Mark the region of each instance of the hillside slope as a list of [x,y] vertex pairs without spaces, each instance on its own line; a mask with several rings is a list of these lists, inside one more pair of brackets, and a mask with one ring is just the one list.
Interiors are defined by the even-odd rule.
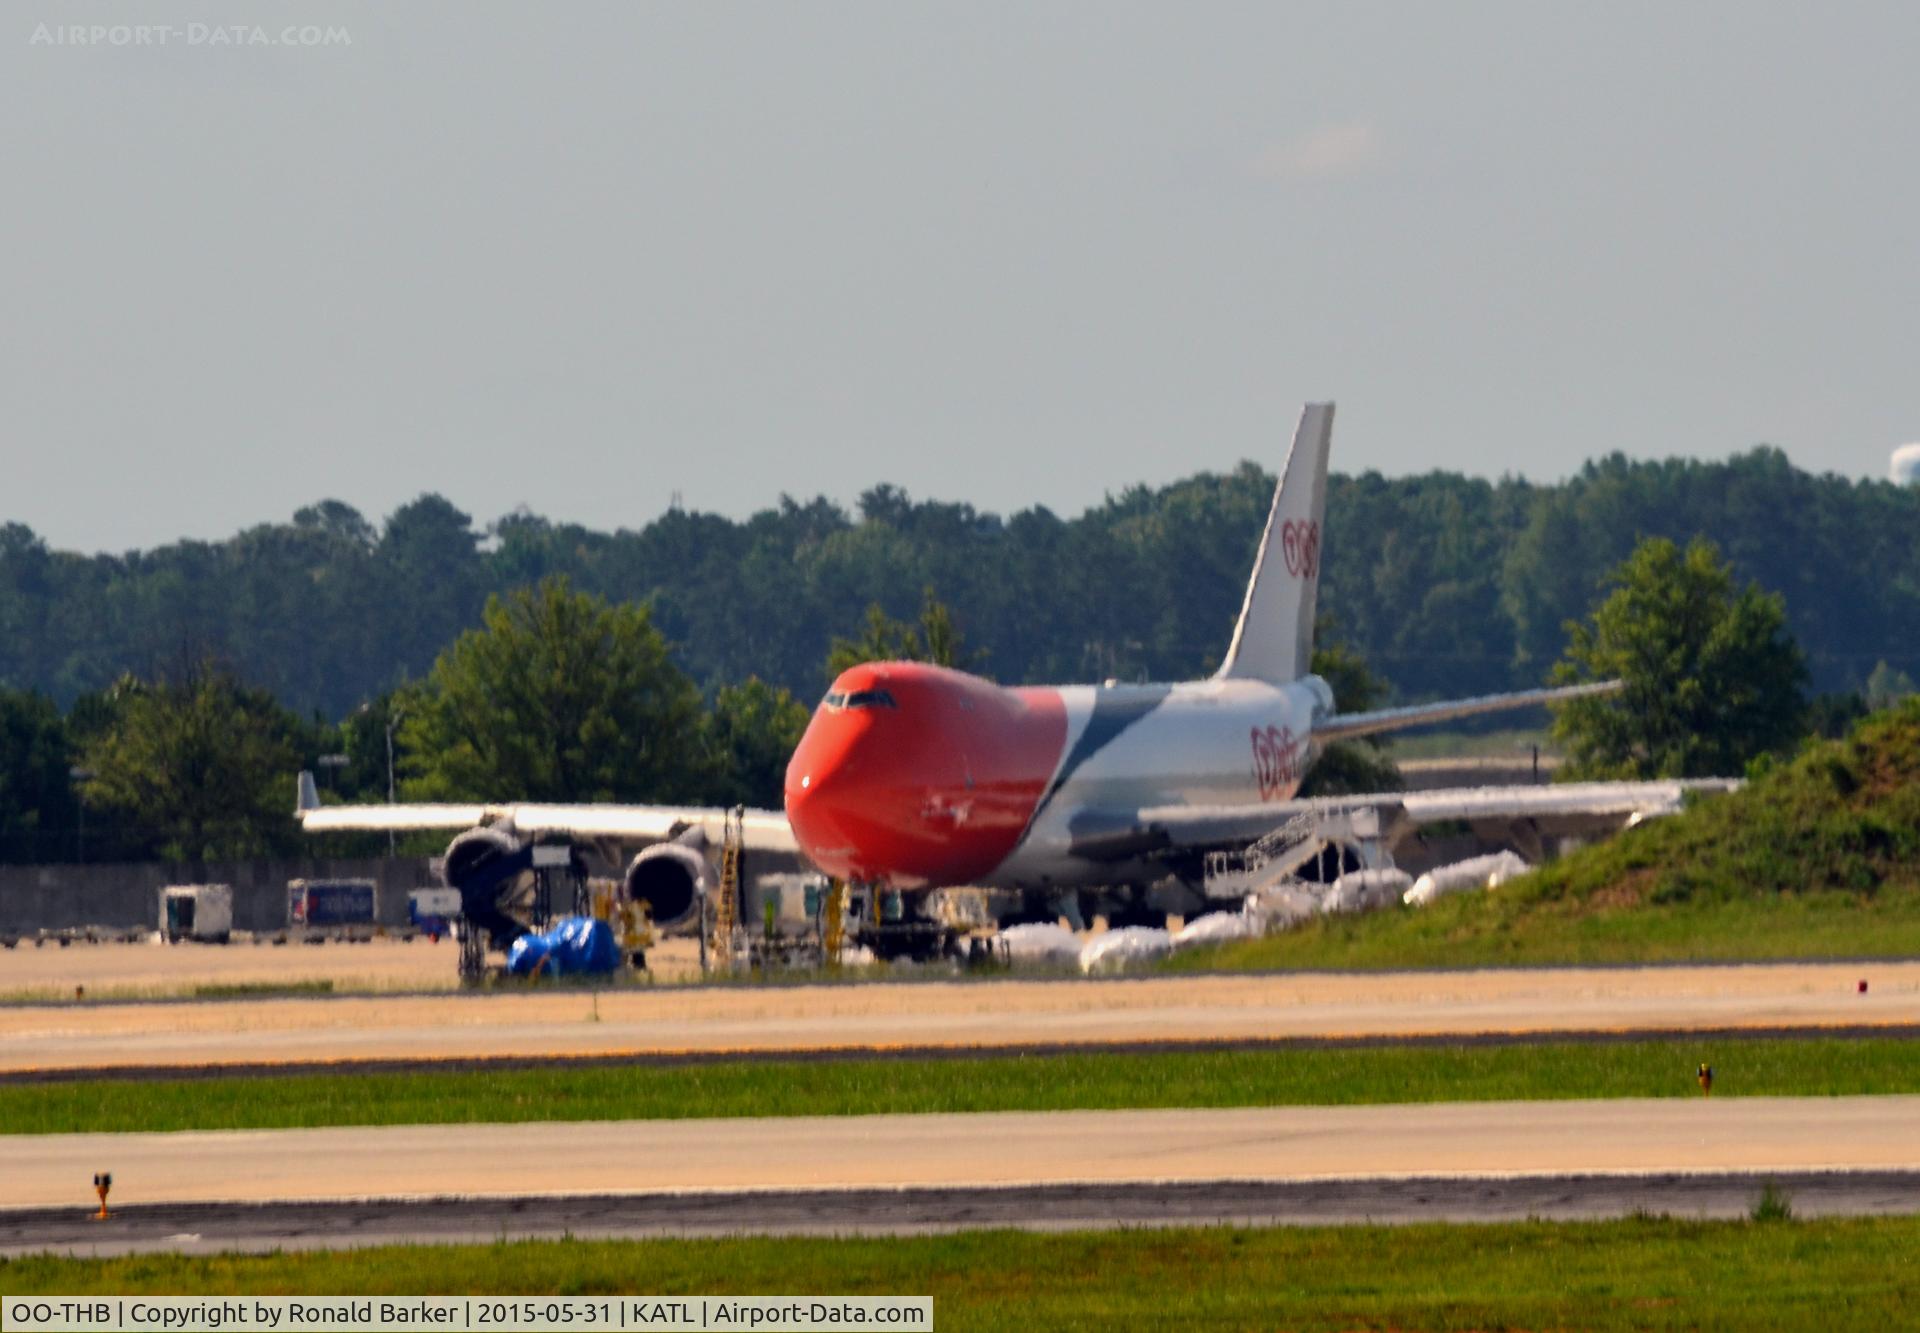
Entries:
[[1412,967],[1496,964],[1903,956],[1920,954],[1920,698],[1903,705],[1865,719],[1844,740],[1814,743],[1790,761],[1771,766],[1740,792],[1698,800],[1688,810],[1578,851],[1489,893],[1458,896],[1423,909],[1398,908],[1366,917],[1320,920],[1298,930],[1181,957],[1179,968]]

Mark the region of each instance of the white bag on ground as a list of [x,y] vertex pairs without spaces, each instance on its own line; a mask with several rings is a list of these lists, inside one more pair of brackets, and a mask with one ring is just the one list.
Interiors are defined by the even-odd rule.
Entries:
[[1414,881],[1410,875],[1396,868],[1382,868],[1350,872],[1339,877],[1330,887],[1322,901],[1322,911],[1327,913],[1360,912],[1380,909],[1400,899]]
[[1129,965],[1148,962],[1164,957],[1171,952],[1171,937],[1165,929],[1135,926],[1108,931],[1091,939],[1080,949],[1079,960],[1082,972],[1118,970]]
[[1489,874],[1486,887],[1490,890],[1529,872],[1532,868],[1526,860],[1510,850],[1499,854],[1503,859],[1503,864],[1497,867]]
[[1008,962],[1016,964],[1041,965],[1075,965],[1080,959],[1081,945],[1074,933],[1055,923],[1027,923],[1005,928],[999,934]]
[[1205,944],[1255,937],[1262,933],[1259,921],[1253,917],[1240,912],[1213,912],[1194,918],[1171,936],[1171,948],[1176,951]]
[[1423,906],[1448,895],[1493,887],[1530,869],[1527,862],[1513,851],[1503,851],[1438,867],[1422,875],[1403,896],[1409,906]]
[[1315,916],[1320,910],[1321,894],[1318,887],[1301,883],[1286,883],[1269,888],[1248,897],[1242,911],[1258,923],[1261,931],[1284,929]]

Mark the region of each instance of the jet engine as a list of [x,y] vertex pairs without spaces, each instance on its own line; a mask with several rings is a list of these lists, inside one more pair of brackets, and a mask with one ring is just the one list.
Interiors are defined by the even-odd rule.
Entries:
[[629,902],[648,902],[655,926],[664,929],[682,925],[697,915],[702,901],[714,890],[715,876],[706,852],[707,839],[703,831],[694,827],[672,841],[646,848],[633,859],[625,875],[625,891]]
[[443,859],[443,875],[449,886],[457,888],[483,866],[501,856],[510,855],[519,849],[519,842],[504,830],[487,827],[475,827],[458,834],[451,840]]
[[495,948],[504,948],[530,928],[533,886],[531,849],[502,828],[477,827],[458,834],[448,845],[441,871],[446,884],[461,893],[461,915],[488,934]]

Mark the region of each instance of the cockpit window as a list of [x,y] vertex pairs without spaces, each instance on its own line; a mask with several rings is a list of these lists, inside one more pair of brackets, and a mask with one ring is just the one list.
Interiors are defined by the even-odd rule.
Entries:
[[874,707],[898,708],[897,703],[889,691],[884,689],[876,689],[847,692],[829,692],[823,702],[826,708],[833,711]]

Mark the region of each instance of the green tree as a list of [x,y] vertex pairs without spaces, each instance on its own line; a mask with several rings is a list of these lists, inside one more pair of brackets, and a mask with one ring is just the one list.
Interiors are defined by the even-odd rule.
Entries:
[[0,861],[17,862],[64,860],[81,855],[68,830],[75,829],[78,798],[72,783],[70,747],[63,717],[52,701],[36,692],[0,691]]
[[[1399,790],[1405,785],[1399,771],[1385,753],[1387,738],[1383,735],[1330,744],[1317,756],[1298,793],[1306,797],[1340,795]],[[1332,619],[1322,616],[1316,624],[1315,643],[1310,670],[1327,681],[1332,690],[1338,713],[1366,712],[1384,704],[1389,692],[1388,683],[1372,673],[1357,652],[1335,634]]]
[[189,861],[256,856],[292,850],[299,840],[290,805],[300,759],[298,720],[265,691],[245,685],[219,664],[200,660],[172,679],[146,682],[127,677],[109,692],[81,756],[81,767],[91,773],[81,790],[85,801],[117,823],[119,841],[166,860]]
[[440,656],[420,689],[402,692],[392,706],[403,714],[400,739],[405,752],[406,796],[413,799],[527,800],[561,802],[669,802],[693,798],[704,786],[699,692],[669,658],[668,647],[644,605],[614,605],[573,588],[563,575],[488,601],[481,629],[465,632]]
[[1810,735],[1829,740],[1843,738],[1871,711],[1866,696],[1857,691],[1819,693],[1809,701],[1805,729]]
[[1783,749],[1800,739],[1806,720],[1805,665],[1787,629],[1783,599],[1751,584],[1738,590],[1732,571],[1712,544],[1698,537],[1683,551],[1668,539],[1644,540],[1608,580],[1612,590],[1587,623],[1569,622],[1567,652],[1552,674],[1556,685],[1620,678],[1625,687],[1618,693],[1573,701],[1557,708],[1553,732],[1569,756],[1562,777],[1642,778],[1739,774],[1753,758]]
[[[52,549],[27,527],[0,522],[0,687],[41,690],[62,706],[194,644],[214,647],[242,675],[299,711],[336,717],[426,671],[457,634],[477,626],[487,597],[557,574],[614,603],[645,602],[691,678],[702,683],[760,678],[804,697],[814,692],[836,628],[857,633],[871,603],[899,613],[931,653],[915,614],[921,588],[934,585],[970,638],[990,647],[974,668],[1006,682],[1195,678],[1219,660],[1271,502],[1273,475],[1252,463],[1155,487],[1129,486],[1073,516],[1032,508],[1003,517],[876,486],[852,513],[828,500],[788,498],[739,520],[674,507],[649,522],[607,533],[518,512],[480,526],[440,497],[424,496],[376,523],[331,500],[217,542],[181,541],[139,552],[83,554]],[[1863,691],[1875,662],[1920,680],[1920,489],[1799,471],[1775,448],[1720,461],[1640,460],[1613,453],[1553,486],[1435,472],[1393,479],[1370,473],[1329,477],[1320,606],[1339,615],[1346,640],[1409,701],[1468,696],[1535,684],[1565,646],[1564,622],[1588,615],[1605,578],[1645,536],[1713,539],[1738,576],[1786,597],[1792,629],[1820,692]]]
[[1916,692],[1913,680],[1906,672],[1895,669],[1882,659],[1868,678],[1864,692],[1866,710],[1877,711],[1890,708]]
[[782,804],[786,766],[810,718],[809,710],[786,690],[768,685],[755,677],[738,686],[722,686],[705,721],[713,777],[704,799],[723,806],[746,805],[777,810]]
[[346,803],[387,801],[389,796],[389,734],[397,752],[401,743],[398,733],[408,707],[416,702],[420,688],[417,682],[412,686],[384,692],[359,705],[339,723],[332,736],[333,752],[343,756],[346,762],[324,777],[319,785],[322,799],[337,799]]
[[924,661],[947,667],[960,667],[965,659],[962,636],[947,605],[938,599],[933,586],[923,589],[922,609],[917,625],[891,619],[877,602],[868,606],[862,634],[856,639],[834,638],[827,661],[827,674],[830,681],[852,666],[873,661]]

